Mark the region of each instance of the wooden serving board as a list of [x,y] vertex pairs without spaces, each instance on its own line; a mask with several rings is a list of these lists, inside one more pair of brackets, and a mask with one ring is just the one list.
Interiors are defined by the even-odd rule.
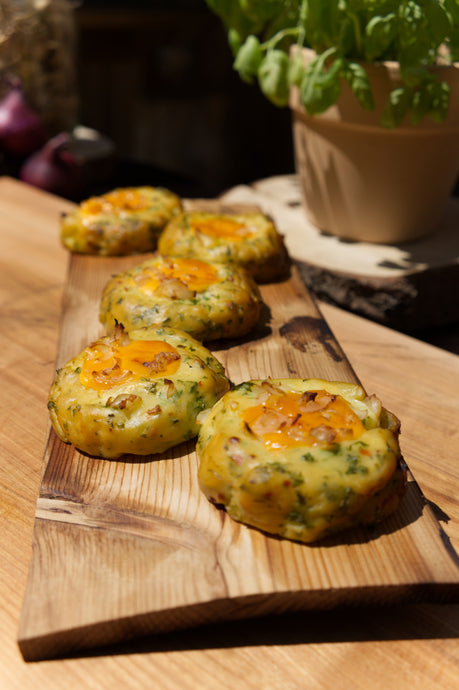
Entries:
[[[164,454],[142,458],[127,455],[121,462],[91,458],[62,443],[50,428],[45,453],[34,528],[33,554],[20,622],[19,643],[24,659],[33,660],[55,657],[128,639],[224,620],[245,618],[289,611],[422,600],[459,600],[459,560],[411,475],[407,493],[399,511],[374,530],[357,528],[312,546],[274,538],[237,523],[207,501],[197,486],[197,462],[193,441],[174,448]],[[262,322],[247,340],[221,344],[213,350],[233,383],[264,377],[314,377],[357,382],[357,377],[294,267],[290,276],[282,282],[261,287],[266,309]],[[146,256],[115,258],[71,256],[64,299],[57,368],[103,332],[98,319],[100,294],[110,276],[142,261]]]

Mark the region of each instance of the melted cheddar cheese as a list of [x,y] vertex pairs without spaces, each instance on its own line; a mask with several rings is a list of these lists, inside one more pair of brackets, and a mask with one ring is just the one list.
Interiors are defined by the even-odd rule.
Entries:
[[171,258],[163,263],[155,266],[151,266],[142,273],[138,273],[132,279],[132,284],[136,284],[140,289],[149,292],[154,292],[162,285],[166,282],[173,280],[180,281],[186,288],[195,293],[199,293],[204,291],[219,280],[215,267],[208,263],[195,259],[187,259]]
[[80,207],[82,214],[86,215],[107,214],[119,215],[126,212],[138,211],[145,210],[149,205],[149,201],[148,197],[135,188],[125,188],[123,189],[118,189],[101,196],[89,198],[81,203]]
[[245,239],[249,239],[254,235],[255,229],[249,225],[235,220],[229,217],[221,216],[211,216],[207,218],[202,217],[192,219],[191,225],[192,229],[206,235],[216,237],[224,240],[241,241]]
[[342,397],[328,393],[324,390],[301,393],[289,392],[282,394],[273,394],[264,402],[246,409],[243,414],[243,419],[253,433],[260,436],[268,449],[283,449],[308,445],[328,447],[345,440],[353,440],[362,434],[365,429],[361,420]]
[[145,378],[155,378],[161,376],[171,376],[176,372],[180,364],[180,355],[176,348],[163,341],[137,340],[130,342],[126,345],[122,345],[117,342],[107,345],[99,341],[86,348],[84,355],[84,360],[80,376],[80,382],[84,387],[99,390],[109,389],[122,383],[126,383]]

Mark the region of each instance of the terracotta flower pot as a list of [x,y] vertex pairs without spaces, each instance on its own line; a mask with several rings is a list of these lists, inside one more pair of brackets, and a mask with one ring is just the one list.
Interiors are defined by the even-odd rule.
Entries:
[[[400,83],[397,62],[368,66],[376,108],[370,112],[363,110],[347,85],[343,83],[339,102],[320,116],[309,117],[300,103],[298,88],[291,89],[291,103],[296,165],[308,218],[318,229],[343,238],[379,243],[398,243],[414,240],[434,231],[441,219],[445,205],[459,174],[459,69],[455,66],[439,67],[441,78],[452,86],[449,114],[446,123],[438,124],[426,117],[419,126],[404,122],[398,129],[389,130],[380,126],[380,117],[390,91]],[[316,53],[304,48],[304,60],[309,62]]]

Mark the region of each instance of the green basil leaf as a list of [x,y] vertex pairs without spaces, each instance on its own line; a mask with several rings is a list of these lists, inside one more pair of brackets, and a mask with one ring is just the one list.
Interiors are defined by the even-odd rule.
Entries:
[[339,35],[336,43],[338,51],[341,55],[346,55],[348,56],[353,55],[354,57],[361,56],[361,48],[359,44],[360,32],[360,27],[359,30],[359,36],[356,35],[356,25],[352,18],[343,16],[340,23]]
[[434,121],[439,123],[444,122],[448,114],[450,98],[450,92],[451,90],[449,85],[443,82],[435,80],[426,85],[431,97],[430,107],[427,115]]
[[333,46],[338,48],[343,40],[343,22],[345,19],[344,3],[340,0],[329,0],[325,2],[322,0],[309,0],[306,4],[304,16],[304,26],[306,33],[307,42],[315,51],[320,52]]
[[364,55],[366,60],[372,61],[378,58],[383,58],[393,42],[397,34],[397,17],[393,12],[385,16],[377,16],[372,18],[368,23],[365,30],[364,41]]
[[289,66],[289,58],[282,50],[269,50],[261,62],[258,71],[258,78],[260,87],[265,96],[274,104],[279,107],[288,105],[289,91],[289,82],[288,78]]
[[234,57],[236,56],[244,41],[243,37],[235,28],[231,28],[228,32],[227,36],[228,38],[228,43]]
[[422,85],[413,95],[411,119],[414,125],[420,123],[424,117],[429,117],[436,122],[440,123],[444,121],[448,113],[450,96],[450,87],[446,84],[435,79],[431,79]]
[[453,24],[459,24],[459,4],[458,0],[444,0],[443,4],[446,11],[450,17],[450,22]]
[[263,56],[263,52],[260,46],[260,42],[256,36],[250,35],[238,50],[233,66],[244,81],[251,83],[255,75],[257,75]]
[[401,74],[404,84],[409,87],[413,89],[418,88],[421,84],[425,82],[430,78],[428,70],[424,67],[416,65],[412,66],[405,66],[401,70]]
[[242,11],[255,22],[262,24],[268,21],[277,15],[281,11],[284,4],[283,0],[239,0],[239,4]]
[[420,89],[416,90],[413,96],[411,108],[411,122],[414,124],[419,124],[427,115],[431,107],[431,100],[429,92],[425,87]]
[[398,127],[401,123],[410,109],[412,100],[412,94],[411,90],[405,87],[400,87],[392,91],[390,95],[381,119],[381,124],[385,127],[392,129]]
[[444,36],[448,34],[451,25],[447,14],[443,5],[436,0],[426,0],[425,5],[425,12],[426,20],[428,24],[433,47],[437,47],[443,40]]
[[375,106],[374,100],[368,75],[365,69],[359,63],[353,62],[345,62],[342,72],[343,78],[347,81],[354,95],[355,95],[363,109],[368,110],[373,110]]
[[300,87],[306,69],[304,63],[302,55],[300,50],[298,50],[290,61],[288,75],[288,79],[290,84]]
[[232,0],[206,0],[206,3],[211,11],[222,17],[226,17],[230,15],[231,11]]
[[426,63],[426,57],[432,54],[432,44],[430,30],[424,10],[422,6],[413,0],[409,0],[400,5],[398,14],[399,30],[398,40],[399,44],[398,49],[398,59],[402,70],[421,65]]
[[325,66],[322,55],[310,64],[304,75],[300,91],[300,99],[307,112],[311,115],[319,114],[325,111],[331,106],[335,104],[339,97],[341,89],[340,74],[343,64],[342,58],[335,59],[329,67]]

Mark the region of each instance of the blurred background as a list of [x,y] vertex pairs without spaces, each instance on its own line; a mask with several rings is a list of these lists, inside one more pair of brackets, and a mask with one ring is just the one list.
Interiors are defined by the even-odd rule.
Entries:
[[[294,171],[290,111],[276,108],[255,88],[243,83],[232,67],[232,58],[223,25],[201,0],[0,0],[0,98],[8,94],[12,84],[5,77],[13,75],[19,79],[28,104],[46,126],[48,138],[63,131],[73,132],[75,126],[85,126],[85,133],[78,129],[78,139],[83,139],[76,153],[90,159],[90,185],[81,191],[80,198],[115,185],[161,184],[184,196],[213,196],[236,184]],[[3,156],[3,172],[20,175],[20,168],[27,156],[10,156],[3,145],[12,139],[11,123],[4,136],[1,125],[2,109],[0,103],[0,152]],[[111,145],[113,167],[99,165],[98,157],[109,154]],[[79,196],[64,189],[48,189],[68,198]],[[13,111],[10,105],[3,109],[9,118]]]
[[77,32],[77,83],[79,99],[79,121],[109,136],[115,144],[118,162],[118,177],[133,185],[153,178],[153,182],[168,179],[178,192],[193,195],[213,196],[234,185],[285,172],[293,172],[290,112],[273,107],[256,89],[243,83],[232,68],[232,58],[221,22],[207,8],[204,0],[134,0],[128,3],[121,0],[84,0],[74,9]]

